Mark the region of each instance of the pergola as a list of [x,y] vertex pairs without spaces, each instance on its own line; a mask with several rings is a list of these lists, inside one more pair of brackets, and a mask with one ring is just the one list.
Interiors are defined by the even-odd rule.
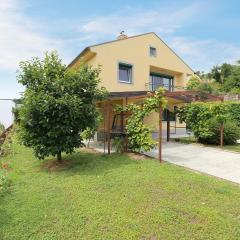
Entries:
[[[116,134],[124,136],[125,142],[125,151],[127,151],[127,137],[125,131],[124,124],[127,116],[128,116],[132,113],[126,112],[120,112],[120,119],[121,125],[119,130],[115,130],[111,128],[111,119],[114,113],[113,108],[113,104],[119,104],[125,106],[130,103],[136,103],[141,104],[142,101],[151,94],[154,94],[154,92],[144,91],[125,91],[123,92],[110,92],[107,99],[97,102],[98,107],[103,113],[104,118],[103,123],[103,130],[106,134],[107,148],[107,153],[110,154],[111,152],[111,136]],[[205,93],[203,94],[199,92],[195,91],[180,91],[170,92],[166,91],[164,95],[167,99],[173,105],[181,105],[185,103],[189,103],[198,101],[200,102],[223,101],[224,98]],[[162,107],[159,107],[158,122],[158,159],[161,164],[162,160],[162,115],[163,111]],[[170,139],[170,112],[167,106],[166,122],[167,120],[167,141],[171,140]],[[104,135],[104,154],[106,145]]]

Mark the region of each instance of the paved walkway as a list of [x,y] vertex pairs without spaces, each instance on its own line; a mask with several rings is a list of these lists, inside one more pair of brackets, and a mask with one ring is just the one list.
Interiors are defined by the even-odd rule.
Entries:
[[[236,153],[215,148],[192,144],[170,143],[163,144],[163,159],[168,162],[172,163],[205,173],[221,178],[240,184],[240,153]],[[145,154],[153,157],[157,157],[157,149]]]

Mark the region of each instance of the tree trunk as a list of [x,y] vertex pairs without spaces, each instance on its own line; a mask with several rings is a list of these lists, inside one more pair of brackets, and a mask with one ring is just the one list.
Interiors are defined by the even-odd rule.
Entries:
[[62,163],[62,157],[61,152],[58,152],[57,155],[57,161],[60,163]]
[[221,124],[220,129],[220,145],[222,149],[223,145],[223,139],[224,141],[223,137],[224,131],[224,126],[225,125]]

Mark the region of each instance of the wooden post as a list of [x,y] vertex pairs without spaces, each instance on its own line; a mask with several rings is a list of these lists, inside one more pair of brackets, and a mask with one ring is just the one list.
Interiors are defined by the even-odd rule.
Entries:
[[[124,123],[123,126],[124,124],[124,129],[123,130],[125,134],[124,141],[124,151],[127,152],[128,150],[128,137],[126,132],[125,131],[125,126],[127,122],[126,121],[126,116],[124,119]],[[128,99],[126,96],[124,100],[123,98],[123,107],[126,107],[128,103]],[[126,114],[126,112],[123,113]]]
[[[124,113],[125,112],[121,111],[120,116],[120,122],[121,126],[120,124],[121,130],[121,134],[123,134],[124,130]],[[124,101],[123,99],[122,107],[126,107],[124,105]]]
[[167,117],[166,115],[167,119],[167,142],[171,141],[170,140],[170,112],[167,108],[166,112],[167,110],[166,114],[167,112]]
[[108,150],[108,154],[110,154],[111,142],[110,144],[111,138],[110,131],[111,125],[110,120],[111,122],[111,116],[110,109],[111,111],[111,107],[110,103],[111,104],[110,100],[108,100],[107,105],[107,138]]
[[222,149],[223,145],[223,139],[224,129],[224,125],[225,124],[221,123],[220,128],[220,146]]
[[158,139],[159,137],[158,141],[159,139],[158,152],[158,158],[160,163],[162,163],[162,116],[163,110],[161,105],[159,108],[159,128]]
[[106,104],[104,101],[103,115],[103,119],[104,117],[103,122],[104,134],[103,138],[104,136],[104,154],[107,152],[105,151],[106,145]]

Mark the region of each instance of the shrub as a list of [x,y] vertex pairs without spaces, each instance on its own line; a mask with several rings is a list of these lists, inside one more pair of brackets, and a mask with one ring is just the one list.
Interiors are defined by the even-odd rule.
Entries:
[[[206,125],[208,126],[208,132],[209,132],[208,136],[200,136],[198,139],[199,142],[207,144],[219,144],[220,142],[220,124],[215,117],[214,119],[209,120]],[[223,134],[224,144],[226,145],[231,144],[235,144],[238,139],[240,139],[240,129],[234,121],[228,120],[224,123],[224,136]]]
[[155,147],[156,143],[152,138],[151,132],[149,127],[144,124],[144,118],[154,112],[158,112],[161,105],[163,110],[166,106],[167,101],[164,96],[165,89],[160,88],[153,94],[149,93],[149,95],[144,101],[142,105],[132,103],[123,108],[119,105],[114,111],[128,111],[132,113],[128,118],[126,127],[126,131],[128,138],[128,148],[134,152],[138,152],[142,150],[147,152]]
[[206,143],[212,143],[217,144],[220,140],[220,126],[221,124],[225,125],[224,142],[226,144],[231,144],[236,142],[237,138],[240,138],[239,133],[238,135],[240,124],[240,102],[228,102],[204,103],[196,102],[194,103],[188,104],[178,109],[177,113],[180,120],[181,121],[186,123],[188,129],[193,132],[194,136],[200,141]]
[[88,127],[80,134],[82,138],[86,141],[87,141],[87,146],[89,149],[90,141],[90,140],[94,138],[94,133],[95,135],[96,130]]
[[0,155],[5,155],[5,156],[9,154],[11,154],[12,150],[12,138],[11,133],[12,132],[8,133],[4,141],[1,146],[1,147]]
[[238,125],[240,128],[240,103],[238,102],[226,102],[227,110],[231,116],[231,117]]
[[0,196],[4,194],[7,190],[10,184],[10,182],[7,176],[6,171],[2,170],[0,170]]
[[1,122],[0,124],[0,135],[5,129],[5,128],[3,124]]
[[115,137],[113,141],[113,147],[114,147],[116,152],[118,153],[122,153],[124,150],[124,141],[123,137]]

